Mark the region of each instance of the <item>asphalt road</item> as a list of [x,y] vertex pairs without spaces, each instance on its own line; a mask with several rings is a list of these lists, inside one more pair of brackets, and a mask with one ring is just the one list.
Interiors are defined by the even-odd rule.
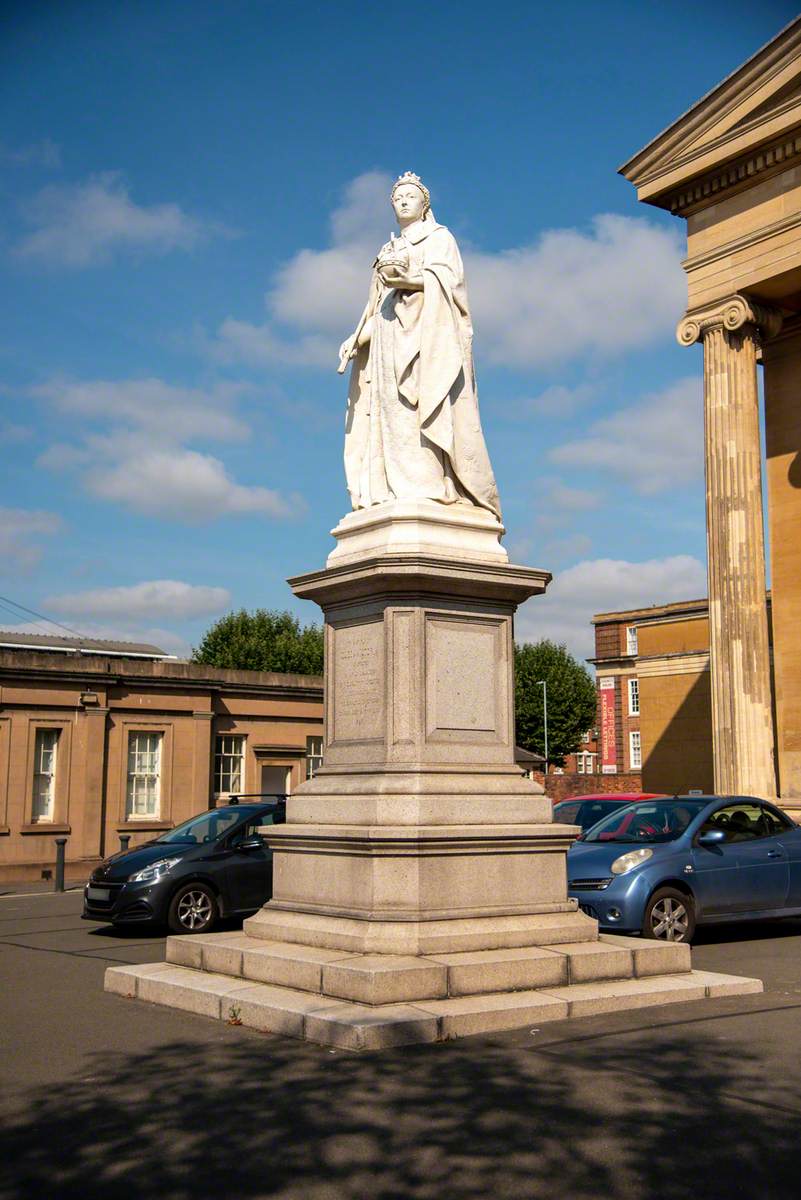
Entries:
[[0,896],[0,1197],[124,1200],[134,1197],[344,1200],[499,1200],[541,1197],[583,1200],[794,1197],[801,1195],[801,920],[725,928],[700,933],[693,955],[697,967],[763,977],[765,994],[605,1016],[430,1046],[356,1055],[277,1038],[105,994],[101,984],[106,965],[163,959],[163,937],[133,933],[117,934],[79,919],[80,893]]

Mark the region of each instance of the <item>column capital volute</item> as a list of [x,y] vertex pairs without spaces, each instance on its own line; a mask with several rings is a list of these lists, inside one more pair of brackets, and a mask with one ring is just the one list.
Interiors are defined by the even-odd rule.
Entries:
[[715,328],[723,328],[729,331],[735,331],[749,324],[755,326],[763,338],[775,337],[779,332],[782,324],[782,313],[742,293],[736,293],[709,305],[689,310],[679,323],[675,334],[680,345],[688,346],[702,340],[705,334]]

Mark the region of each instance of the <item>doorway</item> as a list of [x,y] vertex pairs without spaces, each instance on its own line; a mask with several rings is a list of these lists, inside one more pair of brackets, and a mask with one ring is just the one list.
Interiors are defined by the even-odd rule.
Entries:
[[290,789],[291,769],[283,766],[269,765],[261,765],[260,786],[260,793],[265,796],[289,794]]

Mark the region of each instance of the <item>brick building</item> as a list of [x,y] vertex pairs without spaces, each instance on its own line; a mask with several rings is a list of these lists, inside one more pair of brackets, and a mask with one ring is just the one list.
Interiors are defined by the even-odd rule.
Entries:
[[[633,767],[631,748],[640,748],[642,790],[672,794],[696,790],[713,794],[715,787],[710,661],[709,605],[706,598],[692,600],[595,616],[599,714],[606,680],[610,696],[614,696],[614,733],[616,753],[622,745],[624,758],[628,744],[629,766]],[[801,803],[789,795],[781,805],[795,820],[801,818]],[[772,644],[772,595],[766,594],[770,648]]]
[[564,767],[549,774],[544,781],[547,794],[556,802],[570,796],[599,793],[636,792],[643,790],[641,770],[642,758],[639,680],[637,666],[637,619],[653,609],[597,614],[593,619],[595,630],[595,657],[590,660],[596,667],[597,709],[593,726],[586,731],[576,753],[566,756]]
[[[638,621],[648,610],[633,610],[629,612],[602,613],[592,617],[595,633],[595,650],[596,684],[598,695],[598,707],[596,718],[598,733],[598,774],[639,776],[642,768],[642,752],[640,718],[640,687],[637,669],[638,649]],[[641,790],[636,787],[619,790]]]
[[227,670],[176,660],[153,646],[0,634],[0,881],[38,878],[54,863],[54,837],[66,835],[68,876],[78,878],[103,856],[119,848],[119,834],[130,834],[133,847],[233,794],[290,792],[322,761],[323,683],[320,677]]

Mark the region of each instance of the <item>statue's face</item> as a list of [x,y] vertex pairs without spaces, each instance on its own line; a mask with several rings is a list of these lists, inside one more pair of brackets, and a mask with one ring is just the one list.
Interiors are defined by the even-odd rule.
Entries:
[[404,184],[398,187],[392,194],[392,204],[398,223],[407,224],[422,218],[425,206],[425,199],[420,189],[413,185]]

